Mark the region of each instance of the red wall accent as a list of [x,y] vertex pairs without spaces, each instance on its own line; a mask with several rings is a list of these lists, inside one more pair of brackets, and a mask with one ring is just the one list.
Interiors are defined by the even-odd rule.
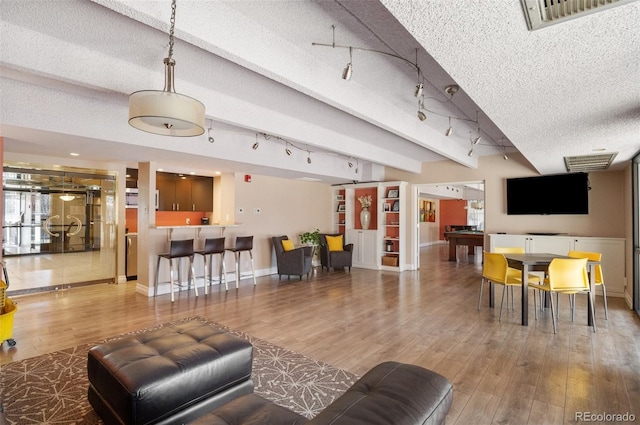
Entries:
[[446,225],[467,225],[467,211],[464,207],[468,204],[466,200],[440,200],[439,204],[440,208],[440,239],[444,241],[444,230]]
[[355,215],[354,228],[361,229],[362,227],[360,220],[360,213],[362,209],[358,197],[362,196],[371,195],[372,199],[372,203],[369,209],[370,213],[370,224],[369,229],[377,229],[377,188],[360,188],[355,190],[355,194],[354,211]]

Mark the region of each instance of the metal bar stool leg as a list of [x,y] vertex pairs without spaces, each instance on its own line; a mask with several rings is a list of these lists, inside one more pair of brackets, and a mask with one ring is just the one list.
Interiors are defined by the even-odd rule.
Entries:
[[254,262],[252,252],[251,250],[247,251],[249,252],[250,257],[252,274],[254,286],[256,286],[256,280],[255,275]]
[[234,253],[235,255],[235,262],[236,280],[236,289],[240,288],[239,287],[240,271],[240,251],[238,251]]
[[[195,277],[194,261],[194,257],[193,255],[189,257],[189,269],[187,281],[188,283],[190,279],[192,283],[193,284],[195,296],[198,297],[198,292],[197,285]],[[188,278],[190,277],[191,279]]]
[[205,295],[208,295],[207,274],[207,269],[209,272],[209,284],[210,286],[212,280],[211,273],[211,260],[210,255],[203,255],[204,266],[203,281],[203,288],[204,286]]
[[[170,284],[171,300],[172,304],[174,301],[174,274],[173,263],[173,259],[169,259],[170,265]],[[178,278],[179,280],[179,276],[178,274]]]
[[224,282],[226,291],[228,291],[228,287],[227,274],[224,259],[225,254],[224,251],[221,254],[219,269],[219,276],[220,274],[219,282],[222,283],[222,279],[224,279]]
[[157,260],[155,276],[154,293],[154,297],[156,297],[158,293],[158,289],[159,273],[160,264],[162,257],[158,256]]

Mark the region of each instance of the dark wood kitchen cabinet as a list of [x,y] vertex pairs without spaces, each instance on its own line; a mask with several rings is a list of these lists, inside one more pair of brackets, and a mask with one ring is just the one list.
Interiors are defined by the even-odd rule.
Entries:
[[170,173],[158,172],[156,176],[156,185],[159,192],[159,211],[201,211],[208,212],[213,210],[213,178],[201,176],[183,175]]

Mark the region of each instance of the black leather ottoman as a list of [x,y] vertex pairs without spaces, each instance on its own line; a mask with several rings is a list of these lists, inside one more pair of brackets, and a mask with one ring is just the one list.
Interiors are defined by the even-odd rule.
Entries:
[[87,369],[89,381],[88,400],[103,421],[108,424],[171,424],[188,422],[243,394],[251,393],[254,387],[251,379],[252,363],[252,346],[248,341],[230,335],[222,330],[200,322],[192,321],[123,338],[94,347],[88,353]]

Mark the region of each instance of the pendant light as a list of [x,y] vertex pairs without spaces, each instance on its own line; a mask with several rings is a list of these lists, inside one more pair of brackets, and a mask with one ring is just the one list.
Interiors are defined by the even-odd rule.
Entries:
[[138,91],[131,94],[129,100],[129,124],[137,129],[154,134],[170,136],[198,136],[204,134],[205,120],[205,106],[196,99],[175,92],[174,83],[174,73],[175,61],[172,57],[173,53],[176,4],[176,0],[173,0],[169,36],[169,56],[164,59],[165,69],[165,85],[163,90],[150,90]]

